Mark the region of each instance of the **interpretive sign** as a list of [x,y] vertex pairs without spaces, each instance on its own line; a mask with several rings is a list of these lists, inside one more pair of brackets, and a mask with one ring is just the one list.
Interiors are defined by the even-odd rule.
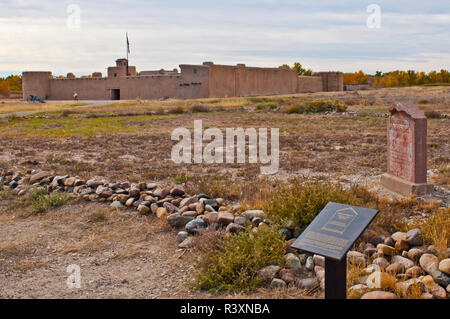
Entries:
[[319,214],[308,226],[291,246],[297,249],[316,254],[321,255],[325,257],[325,299],[346,298],[346,253],[378,213],[377,210],[337,203],[333,202],[329,202]]
[[319,214],[302,233],[292,245],[295,248],[327,257],[336,260],[341,260],[353,244],[370,223],[377,214],[377,210],[354,206],[332,202],[329,202]]

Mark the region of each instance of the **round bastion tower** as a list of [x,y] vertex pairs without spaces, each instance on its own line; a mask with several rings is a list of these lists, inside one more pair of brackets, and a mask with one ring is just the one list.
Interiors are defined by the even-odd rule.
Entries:
[[43,99],[48,99],[50,96],[50,80],[52,77],[52,73],[47,71],[39,72],[31,72],[27,71],[22,73],[22,83],[23,97],[25,101],[29,95],[37,95]]

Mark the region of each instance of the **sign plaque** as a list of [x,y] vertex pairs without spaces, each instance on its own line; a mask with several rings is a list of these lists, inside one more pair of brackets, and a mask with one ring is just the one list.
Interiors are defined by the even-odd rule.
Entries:
[[367,227],[377,214],[378,210],[332,202],[329,202],[324,208],[302,233],[292,245],[293,248],[324,256],[326,258],[325,267],[325,296],[327,299],[346,298],[346,253]]

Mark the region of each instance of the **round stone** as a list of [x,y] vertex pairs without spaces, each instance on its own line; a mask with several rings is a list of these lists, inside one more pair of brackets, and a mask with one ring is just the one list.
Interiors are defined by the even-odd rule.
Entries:
[[289,254],[285,255],[285,262],[286,268],[293,269],[299,269],[301,268],[301,264],[299,259],[296,255],[292,253],[287,253]]
[[313,257],[314,265],[321,266],[321,267],[325,267],[325,257],[318,255],[313,255]]
[[407,258],[397,255],[395,256],[393,256],[391,260],[392,263],[397,263],[401,264],[404,268],[405,270],[410,268],[414,266],[414,262],[411,260]]
[[286,240],[288,240],[292,238],[292,234],[291,230],[290,230],[287,228],[284,227],[279,229],[278,234],[284,238]]
[[185,191],[183,189],[175,187],[170,190],[170,194],[175,197],[183,196],[185,193]]
[[417,248],[413,248],[408,251],[408,258],[414,261],[415,262],[417,262],[424,252],[423,250]]
[[380,268],[384,269],[388,267],[389,266],[389,262],[384,258],[383,257],[379,257],[375,259],[371,262],[375,265],[378,265]]
[[113,201],[110,206],[115,208],[119,208],[123,207],[122,203],[120,201],[116,200],[117,201]]
[[421,230],[417,228],[409,230],[406,234],[406,241],[412,246],[419,246],[423,244],[423,240]]
[[300,279],[298,282],[298,286],[301,290],[302,289],[310,290],[315,288],[320,284],[318,279],[314,277],[315,278],[308,278]]
[[270,286],[273,288],[279,288],[277,289],[284,288],[287,286],[285,281],[281,280],[283,279],[274,278],[272,281]]
[[431,274],[433,271],[438,270],[439,260],[435,255],[429,254],[423,254],[420,258],[419,263],[422,268],[428,273]]
[[246,220],[248,219],[242,216],[236,216],[234,219],[234,223],[238,224],[239,225],[244,226],[246,225],[248,220]]
[[400,252],[403,251],[408,250],[409,248],[409,243],[405,240],[398,240],[395,244],[395,249]]
[[367,285],[362,284],[358,284],[353,286],[352,286],[348,288],[349,293],[355,293],[359,295],[364,294],[369,288],[368,289]]
[[305,268],[310,271],[312,271],[314,268],[314,264],[313,259],[310,255],[306,260],[305,264]]
[[384,244],[378,244],[377,247],[378,252],[383,253],[381,254],[391,256],[395,254],[395,248],[392,247],[388,245]]
[[234,216],[232,213],[228,212],[219,212],[218,214],[218,218],[217,220],[219,224],[227,225],[233,222],[234,222]]
[[175,213],[168,216],[167,217],[167,222],[173,227],[177,228],[184,227],[186,224],[194,219],[194,217],[188,216],[181,216],[177,213]]
[[391,235],[392,239],[396,242],[400,240],[406,240],[406,233],[404,232],[397,232]]
[[439,266],[439,270],[444,273],[448,275],[450,275],[450,258],[448,258],[440,261]]
[[167,218],[168,214],[167,210],[165,209],[167,208],[162,207],[158,207],[156,210],[156,215],[159,219],[163,219],[162,220]]
[[394,275],[399,274],[401,274],[405,272],[405,267],[401,264],[396,262],[391,264],[387,267],[386,268],[386,272],[387,272]]
[[258,271],[257,276],[260,280],[267,283],[272,281],[280,270],[281,268],[280,266],[276,265],[270,265],[263,268]]
[[367,256],[364,254],[357,251],[349,251],[347,254],[347,261],[351,264],[364,266],[366,264],[366,260]]
[[147,206],[142,204],[138,206],[137,211],[142,215],[146,215],[150,212],[150,208]]
[[436,270],[431,273],[431,275],[435,282],[444,287],[448,287],[446,286],[450,284],[450,277],[444,273],[438,270]]
[[185,226],[186,231],[189,233],[194,234],[198,232],[201,228],[205,228],[209,225],[206,222],[201,219],[197,218],[188,222]]
[[385,291],[372,291],[364,294],[361,298],[362,299],[398,299],[398,296],[395,294],[391,292]]
[[447,298],[447,294],[445,289],[439,285],[437,284],[435,284],[431,289],[431,294],[432,294],[434,298],[439,299],[445,299]]
[[422,275],[424,275],[424,272],[420,266],[414,266],[406,270],[406,275],[411,278],[417,278]]
[[179,244],[183,242],[187,237],[188,239],[188,233],[185,231],[180,231],[177,235],[176,240],[178,244],[179,242]]

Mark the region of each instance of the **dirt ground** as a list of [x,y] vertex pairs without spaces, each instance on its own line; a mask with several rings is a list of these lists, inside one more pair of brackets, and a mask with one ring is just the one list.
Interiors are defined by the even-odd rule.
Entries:
[[[180,184],[192,193],[203,192],[235,202],[251,198],[260,182],[277,184],[295,176],[305,179],[320,179],[367,185],[381,192],[378,186],[379,175],[386,171],[386,110],[393,101],[407,99],[415,101],[425,111],[438,111],[442,118],[428,118],[428,160],[429,178],[439,188],[440,200],[448,196],[449,184],[450,124],[450,87],[421,88],[387,89],[371,91],[305,94],[292,97],[242,98],[193,101],[129,101],[110,106],[102,106],[86,109],[57,110],[21,118],[11,117],[0,120],[0,168],[25,170],[37,168],[86,178],[99,177],[113,181],[152,182],[169,185]],[[62,207],[39,216],[22,217],[11,199],[0,199],[0,298],[200,298],[223,297],[238,298],[242,295],[212,294],[190,290],[186,284],[194,274],[193,253],[176,250],[176,232],[159,223],[156,218],[139,216],[131,211],[113,211],[101,204],[70,201]],[[275,176],[261,177],[258,164],[206,164],[178,165],[170,160],[171,149],[175,142],[169,138],[174,127],[193,128],[193,120],[202,119],[204,128],[216,127],[223,130],[228,127],[280,127],[280,170]],[[317,98],[338,98],[348,104],[348,112],[341,114],[288,114],[282,110],[288,103]],[[66,268],[72,264],[80,265],[83,285],[81,289],[68,289],[66,283],[68,275]],[[303,293],[262,290],[245,297],[290,297]],[[259,105],[270,102],[278,103],[278,110],[269,110]],[[208,112],[194,112],[191,108],[199,104],[208,108]]]
[[[282,291],[262,289],[249,295],[200,292],[190,289],[189,285],[195,271],[193,260],[195,256],[192,252],[177,249],[175,238],[176,232],[160,222],[156,217],[140,216],[133,210],[111,210],[108,206],[97,203],[71,202],[61,208],[49,212],[43,215],[24,218],[12,212],[2,214],[0,218],[0,236],[2,240],[0,244],[0,298],[188,298],[293,298],[305,295],[300,291]],[[71,273],[66,270],[71,265],[79,265],[81,274],[81,288],[69,288],[66,283]],[[1,209],[9,205],[11,201],[2,201]],[[315,295],[311,292],[307,298]],[[99,218],[98,211],[103,217]]]

